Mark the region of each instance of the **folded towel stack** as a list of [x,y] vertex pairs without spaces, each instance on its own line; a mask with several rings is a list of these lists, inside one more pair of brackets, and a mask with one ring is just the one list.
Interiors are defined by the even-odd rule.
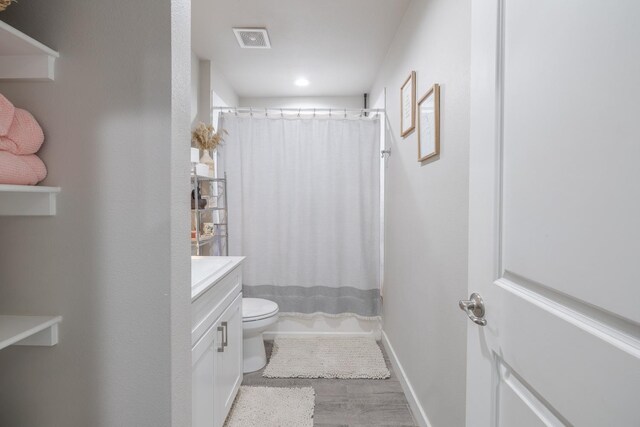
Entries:
[[0,94],[0,184],[35,185],[46,177],[47,171],[45,165],[35,153],[39,150],[44,140],[44,135],[41,127],[32,115],[25,110],[15,107],[7,98]]

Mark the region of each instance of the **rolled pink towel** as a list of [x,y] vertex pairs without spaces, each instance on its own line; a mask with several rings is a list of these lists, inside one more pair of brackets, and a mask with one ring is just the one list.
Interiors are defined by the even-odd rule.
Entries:
[[16,107],[13,120],[5,136],[0,136],[0,150],[9,152],[13,154],[25,155],[37,153],[44,141],[44,135],[42,129],[36,120],[28,111]]
[[5,136],[9,131],[10,126],[13,121],[15,113],[15,107],[7,98],[0,94],[0,136]]
[[0,184],[29,185],[34,185],[41,181],[46,177],[47,173],[46,167],[37,155],[17,155],[4,151],[0,151]]

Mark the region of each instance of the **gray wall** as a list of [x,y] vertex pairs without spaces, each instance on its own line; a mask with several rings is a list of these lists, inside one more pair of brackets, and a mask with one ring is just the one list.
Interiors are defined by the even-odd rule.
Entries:
[[239,100],[237,95],[234,89],[228,81],[226,76],[221,72],[215,63],[215,57],[214,61],[210,61],[211,85],[211,89],[214,93],[212,101],[213,106],[232,106],[238,106]]
[[356,109],[363,108],[364,103],[363,96],[312,96],[304,97],[244,97],[240,98],[240,106],[245,107],[260,107],[264,108],[268,107],[285,108],[354,108]]
[[[384,300],[383,329],[396,352],[419,401],[432,425],[452,427],[465,425],[466,318],[457,306],[457,300],[467,295],[468,169],[469,135],[470,0],[416,0],[410,4],[371,92],[375,106],[384,106],[384,89],[387,88],[386,105],[390,125],[387,140],[392,152],[387,164]],[[405,139],[400,138],[399,89],[411,70],[417,71],[417,99],[434,83],[441,84],[441,154],[437,159],[424,164],[417,163],[417,137],[415,132]]]
[[191,130],[189,125],[191,114],[190,102],[191,0],[171,0],[171,124],[169,176],[169,207],[170,227],[168,233],[170,237],[168,264],[171,270],[168,295],[170,300],[169,330],[171,363],[171,412],[170,425],[176,427],[191,426],[191,381],[192,375],[191,352],[191,278],[190,241],[184,238],[186,232],[190,231],[190,152]]
[[191,128],[195,127],[199,119],[199,111],[203,96],[200,93],[200,62],[201,62],[194,52],[191,52],[191,58],[190,92],[191,96],[190,101],[190,110]]
[[[224,75],[218,71],[213,61],[206,59],[200,59],[192,51],[191,56],[192,71],[191,72],[191,125],[193,129],[200,122],[217,124],[217,110],[212,112],[211,108],[215,106],[238,106],[238,98],[235,92]],[[194,72],[193,66],[197,68]]]
[[18,106],[30,110],[45,129],[46,141],[40,153],[50,172],[44,184],[62,187],[56,216],[43,218],[0,217],[0,314],[58,314],[64,316],[60,331],[60,343],[54,347],[11,347],[0,351],[0,426],[150,426],[189,425],[189,257],[188,236],[189,46],[189,1],[160,2],[152,0],[106,2],[98,0],[29,0],[13,4],[1,18],[60,52],[54,83],[0,83],[0,91]]

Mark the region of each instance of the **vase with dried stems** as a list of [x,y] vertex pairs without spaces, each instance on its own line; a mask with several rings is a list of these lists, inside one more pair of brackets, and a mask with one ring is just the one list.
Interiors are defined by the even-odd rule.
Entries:
[[4,11],[7,7],[11,5],[11,3],[15,2],[15,0],[0,0],[0,12]]
[[207,125],[201,121],[192,132],[192,141],[203,153],[200,159],[200,163],[208,164],[209,168],[209,176],[213,177],[215,164],[211,154],[223,141],[223,135],[228,134],[224,129],[220,129],[216,132],[212,125]]

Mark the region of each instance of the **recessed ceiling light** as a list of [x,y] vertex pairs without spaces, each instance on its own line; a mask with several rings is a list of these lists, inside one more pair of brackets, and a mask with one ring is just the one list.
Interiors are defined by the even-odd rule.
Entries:
[[303,77],[296,79],[294,83],[297,86],[303,87],[309,85],[309,81],[305,78],[301,78]]

